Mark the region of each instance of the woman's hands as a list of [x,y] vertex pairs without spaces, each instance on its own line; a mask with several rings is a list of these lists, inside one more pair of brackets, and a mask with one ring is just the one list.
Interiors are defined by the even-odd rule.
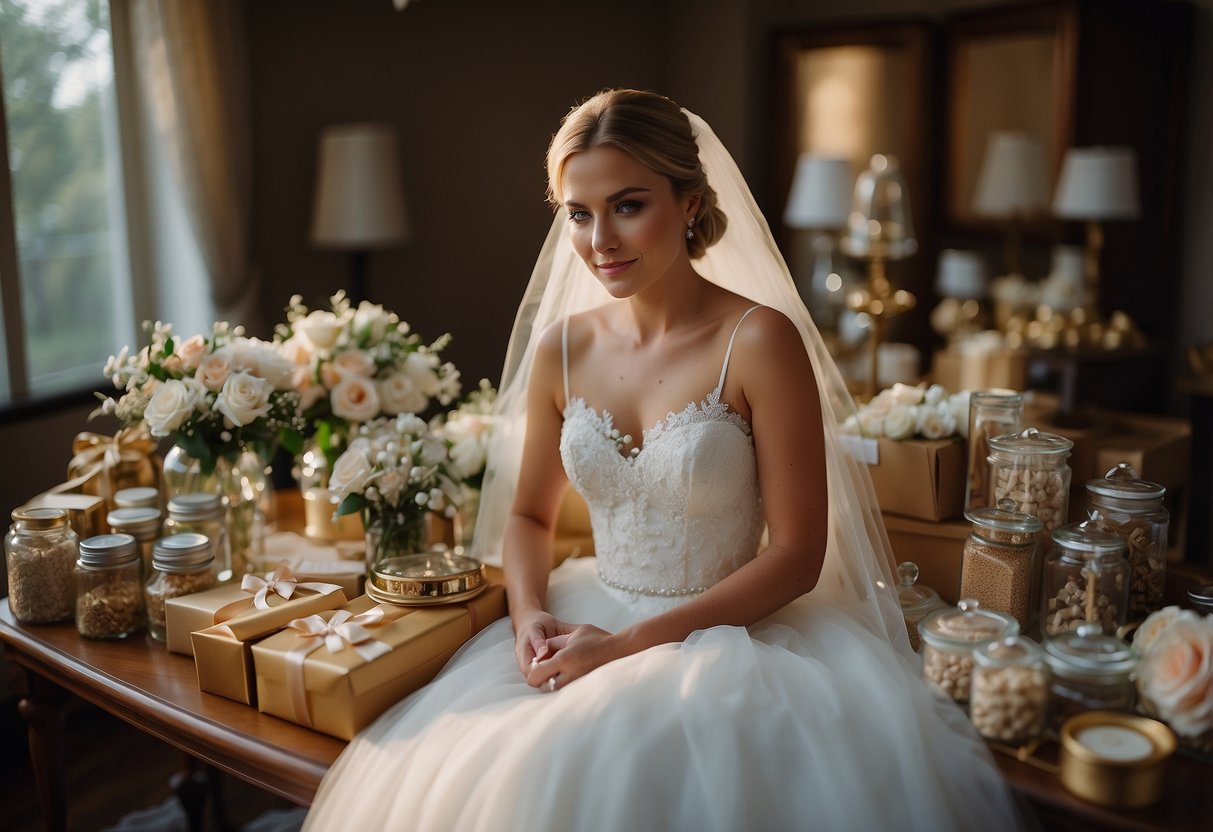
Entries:
[[575,627],[559,621],[553,616],[541,609],[522,616],[515,616],[515,654],[520,670],[527,677],[533,668],[532,660],[537,658],[542,659],[553,649],[548,646],[549,639],[572,633]]
[[620,650],[617,637],[601,628],[586,624],[573,627],[558,623],[559,634],[548,638],[535,653],[535,657],[524,670],[529,684],[547,691],[553,691],[605,664],[625,654]]

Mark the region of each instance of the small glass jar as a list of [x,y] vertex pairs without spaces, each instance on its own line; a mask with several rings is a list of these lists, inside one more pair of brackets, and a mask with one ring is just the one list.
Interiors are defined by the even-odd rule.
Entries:
[[974,726],[983,737],[1009,743],[1022,743],[1040,736],[1044,731],[1048,697],[1048,677],[1041,648],[1034,642],[1022,636],[1014,636],[982,645],[975,650],[970,709],[970,718]]
[[156,487],[141,487],[124,488],[114,493],[113,500],[113,505],[116,509],[145,507],[160,508],[160,492]]
[[1191,588],[1188,592],[1188,596],[1191,607],[1199,613],[1206,615],[1213,615],[1213,584]]
[[1138,651],[1120,638],[1105,633],[1095,624],[1083,624],[1076,630],[1047,641],[1044,646],[1045,659],[1050,671],[1049,724],[1055,730],[1070,717],[1091,710],[1131,712],[1135,703],[1135,673],[1140,657]]
[[10,609],[18,622],[29,624],[51,623],[71,619],[75,608],[75,591],[74,570],[78,552],[78,535],[69,527],[67,510],[46,508],[20,508],[10,512],[13,523],[5,539],[9,600]]
[[152,507],[127,507],[113,510],[106,516],[111,532],[118,534],[128,534],[135,538],[139,548],[144,575],[150,574],[153,548],[155,541],[161,537],[162,517],[159,509]]
[[1054,550],[1046,557],[1043,576],[1042,635],[1051,638],[1076,629],[1083,623],[1097,623],[1105,633],[1114,634],[1125,624],[1128,600],[1129,570],[1124,541],[1115,535],[1097,528],[1089,520],[1061,527],[1053,532]]
[[117,639],[127,637],[143,626],[145,619],[141,561],[138,543],[132,535],[119,533],[95,536],[86,539],[79,544],[79,558],[76,564],[76,628],[83,637],[98,639]]
[[917,585],[920,571],[915,563],[908,561],[899,564],[897,570],[899,581],[898,594],[911,646],[917,652],[921,645],[918,629],[919,622],[931,612],[945,605],[936,591],[924,585]]
[[1130,572],[1127,620],[1132,621],[1143,619],[1152,612],[1162,607],[1165,587],[1166,561],[1170,514],[1162,504],[1166,491],[1164,486],[1142,480],[1134,469],[1126,463],[1119,463],[1102,478],[1092,480],[1087,483],[1089,517],[1097,527],[1113,533],[1125,541]]
[[981,609],[979,603],[971,599],[962,599],[956,607],[943,608],[929,614],[919,625],[922,640],[923,676],[939,690],[959,703],[968,702],[973,662],[973,651],[978,645],[1020,634],[1018,624],[1012,616],[998,611]]
[[991,503],[995,505],[1008,498],[1014,501],[1016,510],[1037,517],[1041,522],[1046,535],[1067,522],[1071,471],[1067,463],[1073,444],[1071,440],[1030,427],[1019,433],[994,437],[989,439],[992,493]]
[[211,540],[219,581],[226,581],[232,576],[231,551],[227,525],[227,518],[222,499],[218,494],[199,492],[189,492],[172,497],[168,503],[168,515],[164,522],[163,532],[166,536],[183,533],[199,533]]
[[990,476],[988,440],[993,437],[1017,433],[1023,429],[1024,409],[1023,394],[1008,390],[991,390],[971,393],[969,400],[968,423],[968,440],[969,444],[967,490],[965,508],[969,510],[994,504]]
[[153,557],[153,569],[144,590],[148,619],[148,629],[153,638],[162,642],[166,640],[166,626],[165,603],[168,599],[209,589],[215,584],[215,560],[211,541],[204,535],[197,533],[180,533],[161,538],[155,545]]
[[1036,609],[1037,539],[1043,525],[1036,516],[1014,510],[1016,505],[1011,499],[1002,499],[996,507],[985,507],[965,512],[965,517],[973,524],[963,549],[962,559],[961,596],[977,600],[983,608],[1006,612],[1015,617],[1022,631],[1027,629]]

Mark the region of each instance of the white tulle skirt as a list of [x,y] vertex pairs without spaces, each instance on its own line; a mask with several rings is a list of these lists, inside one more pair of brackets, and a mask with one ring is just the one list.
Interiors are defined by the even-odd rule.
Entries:
[[[682,644],[661,646],[611,663],[551,694],[527,686],[516,664],[510,621],[501,619],[465,645],[435,681],[392,708],[351,743],[325,778],[304,828],[314,830],[784,830],[994,830],[1019,828],[1020,817],[993,761],[957,706],[934,695],[918,677],[918,668],[843,612],[805,597],[752,628],[716,627],[695,633]],[[598,581],[593,558],[563,563],[550,577],[549,608],[561,620],[616,630],[655,612],[664,599],[645,606],[627,602]]]

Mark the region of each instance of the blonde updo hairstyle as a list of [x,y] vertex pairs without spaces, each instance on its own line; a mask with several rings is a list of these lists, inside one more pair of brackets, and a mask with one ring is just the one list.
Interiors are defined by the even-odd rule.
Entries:
[[624,151],[669,181],[677,198],[700,196],[699,205],[692,227],[694,236],[686,241],[689,257],[695,260],[724,235],[728,220],[717,204],[716,192],[707,182],[689,121],[678,105],[666,97],[643,91],[616,89],[599,93],[573,109],[565,116],[549,147],[547,155],[548,199],[557,208],[561,203],[561,184],[564,166],[572,155],[597,147],[608,146]]

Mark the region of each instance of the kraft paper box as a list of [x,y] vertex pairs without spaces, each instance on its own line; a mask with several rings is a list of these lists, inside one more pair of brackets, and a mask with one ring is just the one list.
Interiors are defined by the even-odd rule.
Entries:
[[58,492],[53,490],[32,498],[24,507],[33,508],[56,508],[68,510],[69,524],[81,540],[96,535],[108,533],[109,529],[107,521],[107,503],[100,497],[86,494]]
[[292,619],[339,607],[348,600],[338,584],[326,584],[321,588],[305,588],[301,583],[288,601],[272,591],[265,594],[265,599],[270,609],[260,609],[255,606],[255,595],[242,589],[238,583],[232,582],[201,592],[168,599],[165,604],[167,647],[170,652],[193,655],[191,633],[238,618],[248,618],[248,633],[260,628],[264,633],[286,626]]
[[850,451],[867,462],[881,511],[928,520],[948,519],[962,514],[965,488],[966,448],[964,443],[953,439],[900,441],[846,436],[842,438]]
[[884,514],[886,530],[896,563],[912,561],[920,568],[918,583],[934,589],[944,601],[954,605],[959,599],[963,546],[973,524],[963,520],[939,522],[929,522]]
[[953,347],[938,350],[933,354],[931,374],[933,381],[953,392],[964,390],[985,390],[998,388],[1024,391],[1027,381],[1027,351],[1022,349],[1001,348],[985,351],[965,350]]
[[[430,681],[470,637],[506,612],[504,587],[492,585],[478,596],[464,603],[409,608],[380,605],[365,595],[342,608],[356,615],[383,608],[389,621],[364,627],[370,638],[330,654],[323,638],[309,637],[295,630],[284,630],[253,645],[258,707],[262,711],[347,740],[396,702]],[[365,659],[361,653],[372,647],[382,653]],[[297,657],[306,652],[300,667],[293,667],[291,656]],[[326,621],[333,618],[337,610],[319,614]]]
[[1100,435],[1096,439],[1094,477],[1102,477],[1119,462],[1128,462],[1138,473],[1142,479],[1158,483],[1171,491],[1179,491],[1188,482],[1191,450],[1191,426],[1188,420],[1171,417],[1111,412],[1102,419]]

